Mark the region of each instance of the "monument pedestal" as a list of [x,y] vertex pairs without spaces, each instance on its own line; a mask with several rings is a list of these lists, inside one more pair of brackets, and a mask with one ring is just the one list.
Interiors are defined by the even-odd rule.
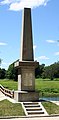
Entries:
[[23,91],[35,91],[35,70],[36,66],[40,63],[32,61],[30,61],[32,62],[28,61],[17,61],[14,65],[18,70],[18,90]]
[[28,92],[26,91],[15,91],[14,94],[14,99],[18,102],[24,102],[35,101],[39,100],[39,92],[35,91]]
[[39,92],[37,91],[35,91],[35,70],[36,66],[40,63],[32,61],[31,62],[29,61],[17,61],[14,66],[18,69],[18,91],[15,91],[14,94],[14,99],[19,102],[21,102],[26,101],[24,102],[29,101],[35,101],[39,100]]

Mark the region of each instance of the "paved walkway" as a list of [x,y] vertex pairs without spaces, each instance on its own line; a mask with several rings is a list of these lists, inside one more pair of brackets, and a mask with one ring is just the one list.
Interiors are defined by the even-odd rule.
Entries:
[[54,116],[56,117],[40,117],[28,118],[19,118],[7,119],[0,119],[1,120],[59,120],[59,116]]
[[6,100],[6,97],[0,90],[0,101],[4,100],[5,98]]
[[50,101],[57,105],[59,106],[59,101]]
[[8,100],[13,103],[17,102],[15,100],[11,98],[6,96],[0,91],[0,101],[7,99]]

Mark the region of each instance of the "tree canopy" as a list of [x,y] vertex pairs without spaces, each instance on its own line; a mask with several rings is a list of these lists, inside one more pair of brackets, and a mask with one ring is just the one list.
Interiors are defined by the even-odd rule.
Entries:
[[[38,77],[45,79],[43,78],[48,78],[52,80],[55,78],[59,78],[59,60],[58,62],[54,62],[56,63],[49,65],[51,66],[45,66],[45,64],[39,65],[38,66],[35,70],[35,77],[38,78],[40,78]],[[9,64],[8,70],[2,69],[0,67],[0,79],[9,78],[7,79],[12,79],[16,81],[17,81],[18,70],[14,68],[14,66],[12,63],[10,66]]]
[[8,70],[6,72],[6,78],[11,79],[13,79],[17,81],[17,70],[15,69],[13,64],[11,64],[8,68]]
[[56,62],[53,64],[49,66],[45,67],[43,72],[42,75],[43,78],[50,78],[52,80],[55,78],[59,78],[59,61],[57,62]]

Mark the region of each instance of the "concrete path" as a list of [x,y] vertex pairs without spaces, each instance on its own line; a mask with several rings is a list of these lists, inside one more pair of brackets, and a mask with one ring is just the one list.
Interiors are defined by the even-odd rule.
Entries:
[[6,100],[6,97],[0,90],[0,101],[4,100],[5,98]]
[[15,100],[11,98],[6,96],[0,91],[0,101],[7,99],[8,100],[13,103],[17,103],[16,102]]
[[53,103],[59,106],[59,101],[50,101]]
[[19,118],[7,119],[0,119],[1,120],[59,120],[59,116],[54,116],[56,117],[39,117],[27,118]]

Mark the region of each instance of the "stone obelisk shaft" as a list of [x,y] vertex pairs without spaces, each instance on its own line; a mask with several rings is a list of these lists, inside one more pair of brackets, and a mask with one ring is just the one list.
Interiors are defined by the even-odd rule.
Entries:
[[29,8],[24,8],[23,14],[22,25],[22,29],[21,42],[21,53],[20,60],[23,61],[34,61],[33,50],[33,44],[32,31],[32,27],[31,14],[31,9]]

